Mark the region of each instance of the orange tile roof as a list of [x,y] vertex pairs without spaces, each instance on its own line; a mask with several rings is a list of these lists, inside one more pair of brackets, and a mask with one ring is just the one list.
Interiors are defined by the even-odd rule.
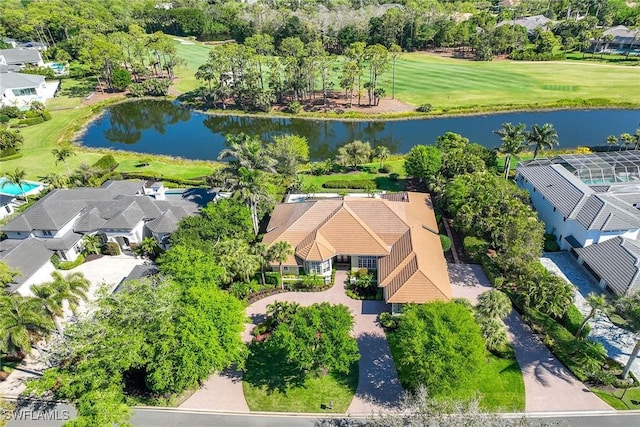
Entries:
[[401,198],[386,199],[346,197],[342,200],[333,199],[276,205],[262,242],[270,245],[279,240],[287,240],[295,249],[295,254],[283,265],[297,265],[296,257],[309,261],[323,261],[338,255],[368,255],[380,257],[378,274],[380,286],[386,287],[387,303],[422,303],[435,300],[450,300],[452,296],[446,264],[437,232],[438,228],[429,195],[410,192]]

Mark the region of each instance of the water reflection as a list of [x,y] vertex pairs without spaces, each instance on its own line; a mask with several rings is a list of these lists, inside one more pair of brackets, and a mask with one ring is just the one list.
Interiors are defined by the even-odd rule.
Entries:
[[187,108],[183,107],[178,104],[167,102],[160,102],[149,100],[142,100],[140,101],[123,103],[112,107],[108,110],[108,121],[111,127],[104,131],[104,135],[107,141],[116,143],[133,144],[137,143],[141,138],[144,131],[153,130],[161,135],[165,135],[167,126],[172,126],[180,122],[188,122],[191,118],[191,111]]
[[99,147],[208,160],[215,160],[218,154],[225,146],[225,135],[243,133],[260,136],[265,141],[282,134],[297,134],[305,137],[309,140],[311,160],[323,160],[334,155],[337,147],[356,139],[370,142],[372,146],[384,145],[394,153],[404,153],[417,144],[433,144],[436,138],[448,131],[460,133],[472,141],[491,148],[500,145],[499,137],[492,133],[505,122],[533,124],[553,123],[558,133],[562,148],[570,148],[582,145],[603,145],[607,135],[629,132],[633,134],[640,125],[640,110],[603,110],[512,113],[480,116],[391,121],[372,120],[365,121],[309,120],[294,118],[275,118],[201,114],[169,101],[143,100],[114,105],[107,108],[104,115],[89,126],[81,141],[89,147]]

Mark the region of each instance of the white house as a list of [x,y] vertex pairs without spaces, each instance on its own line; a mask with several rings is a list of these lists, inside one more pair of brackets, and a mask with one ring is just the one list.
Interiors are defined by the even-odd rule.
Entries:
[[[179,220],[198,211],[200,204],[184,197],[165,199],[164,186],[160,183],[133,180],[129,181],[108,181],[99,188],[78,188],[53,190],[23,213],[0,228],[8,238],[0,242],[0,259],[5,261],[13,268],[19,270],[21,274],[9,290],[24,292],[40,277],[48,278],[51,268],[50,258],[55,252],[62,261],[74,261],[84,248],[83,235],[99,235],[103,242],[116,242],[122,250],[129,250],[133,244],[139,244],[146,236],[154,236],[162,246],[170,234],[177,229]],[[149,191],[155,194],[151,197],[145,194]]]
[[33,67],[44,67],[44,62],[40,53],[36,48],[14,48],[12,49],[0,49],[0,66],[3,66],[4,72],[18,72],[24,68]]
[[15,106],[21,108],[26,108],[34,101],[39,101],[44,103],[49,99],[53,98],[59,85],[57,81],[46,83],[44,76],[28,74],[10,72],[8,73],[0,73],[0,106]]
[[[614,276],[621,271],[631,271],[630,265],[637,264],[631,258],[640,253],[640,150],[630,150],[578,155],[562,155],[549,159],[535,160],[521,163],[516,170],[516,183],[528,191],[533,206],[539,217],[545,224],[546,232],[555,235],[561,249],[571,251],[579,260],[603,285],[620,295],[635,287],[631,273],[624,280]],[[629,255],[625,257],[609,255],[615,252]],[[607,259],[606,269],[599,260]]]

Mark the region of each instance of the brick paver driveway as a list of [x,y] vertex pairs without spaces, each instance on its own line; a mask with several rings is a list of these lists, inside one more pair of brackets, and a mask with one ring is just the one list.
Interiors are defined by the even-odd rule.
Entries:
[[[508,335],[516,353],[516,357],[523,375],[526,398],[525,408],[526,412],[609,410],[613,409],[589,391],[587,387],[573,376],[563,364],[559,362],[547,348],[532,332],[517,312],[513,311],[505,321],[508,331]],[[459,264],[455,265],[449,264],[449,269],[454,297],[467,298],[475,303],[478,295],[487,290],[491,289],[491,285],[481,267],[477,265]]]
[[[336,271],[335,286],[326,291],[314,293],[302,292],[291,292],[274,295],[258,301],[247,308],[247,315],[253,323],[247,324],[243,339],[248,343],[252,340],[251,331],[254,326],[264,319],[267,306],[275,301],[285,301],[296,302],[304,306],[322,302],[346,305],[354,315],[355,323],[353,334],[357,340],[361,356],[359,364],[359,381],[355,396],[348,409],[348,413],[355,414],[384,411],[392,407],[399,399],[403,391],[398,379],[397,374],[383,330],[377,325],[376,320],[379,313],[387,309],[387,304],[377,301],[359,301],[348,298],[344,291],[346,271]],[[242,390],[242,384],[238,372],[213,376],[193,395],[181,405],[182,408],[220,410],[249,411]]]

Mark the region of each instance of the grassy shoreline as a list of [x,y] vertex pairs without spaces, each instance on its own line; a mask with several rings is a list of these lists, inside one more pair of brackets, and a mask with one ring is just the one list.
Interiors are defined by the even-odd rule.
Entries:
[[640,102],[634,103],[578,105],[570,103],[563,105],[554,104],[544,105],[531,105],[526,107],[510,105],[498,106],[488,106],[477,108],[461,108],[454,111],[433,111],[425,113],[415,111],[392,113],[363,113],[357,112],[337,113],[333,112],[325,113],[319,112],[315,113],[303,112],[295,115],[280,112],[258,113],[254,112],[248,113],[241,110],[206,110],[194,109],[200,113],[215,116],[237,116],[261,118],[293,119],[339,121],[391,121],[414,120],[423,120],[454,117],[468,117],[503,114],[535,112],[572,111],[601,110],[633,110],[640,109]]

